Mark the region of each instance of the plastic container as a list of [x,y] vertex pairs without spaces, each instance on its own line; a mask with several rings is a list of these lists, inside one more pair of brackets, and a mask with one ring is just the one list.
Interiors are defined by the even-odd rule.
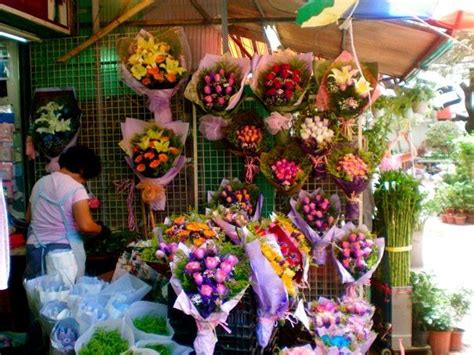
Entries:
[[[134,332],[135,340],[145,340],[170,341],[174,335],[174,331],[169,322],[168,317],[168,311],[167,306],[162,304],[151,302],[139,301],[132,304],[125,313],[125,319],[130,325]],[[166,321],[169,335],[162,335],[144,332],[135,327],[133,323],[134,319],[142,317],[147,315],[163,317]]]
[[112,296],[118,294],[124,295],[126,298],[126,303],[131,304],[142,299],[152,288],[152,287],[138,278],[128,273],[126,273],[106,287],[101,291],[100,295],[107,296]]

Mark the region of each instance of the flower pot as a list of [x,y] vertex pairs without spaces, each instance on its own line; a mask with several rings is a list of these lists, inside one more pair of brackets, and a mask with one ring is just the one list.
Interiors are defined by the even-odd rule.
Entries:
[[445,213],[449,214],[453,214],[455,213],[455,209],[453,208],[446,208]]
[[451,331],[429,331],[429,344],[431,347],[433,355],[448,355],[450,347]]
[[422,347],[426,346],[428,343],[428,335],[429,335],[428,331],[425,331],[417,329],[413,329],[412,336],[412,340],[413,346]]
[[462,340],[464,331],[463,329],[455,328],[452,333],[451,335],[450,346],[450,351],[461,351],[463,346]]
[[448,214],[446,213],[442,213],[440,216],[443,223],[448,223],[448,219],[447,218]]
[[447,224],[448,223],[452,224],[455,223],[455,216],[451,214],[450,214],[446,215]]
[[423,115],[428,111],[429,107],[429,102],[427,101],[415,101],[412,107],[415,113],[417,113]]
[[470,212],[468,215],[468,220],[467,218],[468,223],[474,223],[474,212]]
[[460,225],[464,225],[466,222],[467,216],[463,215],[459,215],[461,216],[454,216],[455,222],[455,224]]

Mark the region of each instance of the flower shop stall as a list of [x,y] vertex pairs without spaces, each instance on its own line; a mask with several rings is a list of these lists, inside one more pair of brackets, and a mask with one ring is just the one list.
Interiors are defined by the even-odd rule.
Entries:
[[[371,278],[381,269],[390,271],[390,286],[407,286],[411,224],[410,213],[416,213],[417,198],[402,200],[414,206],[396,217],[407,220],[403,226],[390,225],[390,218],[403,209],[380,212],[375,230],[365,226],[373,222],[363,213],[368,205],[364,195],[389,143],[369,112],[380,94],[379,74],[404,77],[413,71],[421,53],[429,53],[440,36],[412,24],[375,20],[357,21],[343,36],[336,24],[321,28],[302,28],[293,23],[297,8],[282,1],[229,2],[224,12],[219,1],[176,1],[151,5],[145,12],[106,34],[76,54],[87,37],[52,39],[31,45],[32,89],[73,87],[80,111],[70,121],[60,120],[62,107],[51,106],[47,118],[31,116],[35,134],[31,143],[40,148],[33,166],[36,179],[44,174],[44,164],[58,155],[43,151],[44,135],[67,131],[60,150],[76,141],[95,149],[104,162],[102,176],[88,185],[89,191],[100,199],[93,213],[115,230],[116,239],[88,245],[96,256],[89,258],[89,271],[100,274],[98,265],[106,260],[115,267],[111,281],[88,276],[69,284],[57,276],[47,275],[26,284],[31,309],[41,319],[54,349],[85,354],[94,352],[167,353],[228,354],[251,353],[366,354],[377,339],[372,320],[376,310],[367,297]],[[284,50],[270,51],[262,34],[261,24],[274,19]],[[388,200],[391,194],[406,192],[384,190],[383,183],[376,186],[376,203]],[[100,14],[101,21],[108,22],[121,10],[108,3]],[[403,55],[397,41],[417,36],[402,48],[411,55]],[[230,41],[230,53],[221,54],[221,44]],[[370,18],[364,6],[354,18]],[[71,57],[59,65],[55,61],[69,52]],[[382,51],[375,43],[391,44]],[[45,119],[50,126],[41,129]],[[375,30],[376,36],[363,35]],[[222,25],[222,33],[214,25]]]

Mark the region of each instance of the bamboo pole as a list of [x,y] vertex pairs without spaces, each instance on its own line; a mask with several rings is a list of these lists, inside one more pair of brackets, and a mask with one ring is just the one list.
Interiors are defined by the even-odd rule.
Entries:
[[81,52],[83,50],[87,48],[112,31],[117,27],[135,15],[149,6],[154,3],[154,0],[143,0],[143,1],[126,11],[121,15],[96,33],[95,33],[86,40],[76,47],[57,59],[57,63],[64,63]]

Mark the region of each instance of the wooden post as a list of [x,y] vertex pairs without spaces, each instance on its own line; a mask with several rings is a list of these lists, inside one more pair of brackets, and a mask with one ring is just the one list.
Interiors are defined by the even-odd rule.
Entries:
[[139,12],[143,10],[147,7],[154,3],[154,0],[144,0],[138,4],[130,9],[108,24],[107,26],[95,33],[82,43],[64,55],[58,58],[57,61],[59,63],[63,63],[67,61],[78,54],[83,50],[87,48],[106,35],[112,31],[117,27],[132,17]]
[[228,11],[227,0],[222,0],[221,5],[221,18],[222,20],[221,31],[223,50],[224,53],[227,53],[229,51],[228,34]]

